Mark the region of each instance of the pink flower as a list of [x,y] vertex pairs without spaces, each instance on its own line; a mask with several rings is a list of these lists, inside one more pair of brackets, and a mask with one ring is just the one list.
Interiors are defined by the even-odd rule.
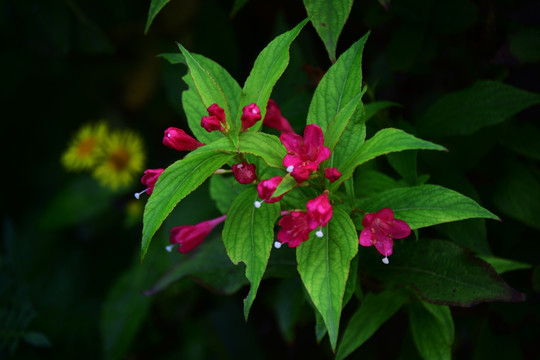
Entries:
[[287,155],[284,157],[283,164],[295,179],[299,183],[308,179],[309,175],[316,170],[321,162],[325,160],[330,156],[330,152],[329,148],[323,145],[324,141],[323,133],[320,127],[315,124],[310,124],[305,127],[303,138],[296,134],[286,133],[281,134],[280,139],[287,150]]
[[326,191],[314,199],[308,201],[306,206],[307,208],[307,213],[309,217],[309,226],[312,230],[320,226],[321,227],[326,226],[332,217],[333,209],[329,201],[328,196],[328,192]]
[[164,170],[164,169],[159,168],[161,169],[149,169],[145,170],[143,175],[141,179],[141,183],[147,187],[142,191],[138,193],[133,194],[138,200],[140,196],[140,195],[145,192],[149,195],[151,195],[153,191],[155,185],[159,177]]
[[248,128],[252,127],[255,123],[261,119],[261,113],[259,108],[255,103],[251,103],[253,104],[248,105],[243,108],[243,112],[241,117],[242,127],[242,131],[246,131]]
[[332,183],[339,179],[340,178],[342,174],[336,169],[338,168],[328,168],[324,169],[325,173],[325,177]]
[[[284,196],[282,195],[276,197],[272,197],[274,192],[282,180],[282,177],[278,176],[261,181],[257,186],[258,195],[264,202],[269,203],[273,203],[279,201]],[[256,202],[255,205],[256,207],[260,207],[260,202]]]
[[170,230],[170,244],[179,244],[178,252],[186,253],[192,250],[202,243],[205,237],[219,224],[225,220],[226,215],[210,220],[204,221],[195,225],[183,225],[175,227]]
[[311,230],[309,226],[309,215],[303,212],[293,211],[288,215],[282,217],[278,223],[282,227],[277,234],[278,241],[282,243],[287,243],[289,247],[296,247],[305,241],[309,239],[309,234]]
[[256,180],[256,176],[256,171],[255,173],[256,168],[255,164],[249,164],[246,162],[240,162],[242,163],[234,164],[232,167],[233,174],[236,180],[241,184],[249,184]]
[[265,117],[263,120],[264,125],[282,132],[294,133],[294,131],[287,119],[283,117],[277,104],[274,100],[270,99],[268,100]]
[[392,210],[387,208],[384,208],[375,213],[370,213],[366,214],[362,221],[363,229],[359,237],[359,243],[363,246],[368,246],[375,245],[376,249],[384,256],[383,263],[388,264],[388,258],[392,253],[393,243],[393,239],[400,239],[409,236],[411,230],[409,226],[405,221],[394,219],[394,214]]
[[212,104],[207,110],[210,116],[204,116],[201,120],[201,125],[205,130],[209,132],[216,131],[222,131],[226,128],[224,126],[226,123],[225,112],[220,106],[216,104]]
[[164,131],[163,144],[168,147],[176,150],[181,151],[187,150],[189,151],[197,149],[199,147],[204,146],[204,144],[198,141],[192,137],[185,133],[185,131],[181,129],[173,127],[169,127]]

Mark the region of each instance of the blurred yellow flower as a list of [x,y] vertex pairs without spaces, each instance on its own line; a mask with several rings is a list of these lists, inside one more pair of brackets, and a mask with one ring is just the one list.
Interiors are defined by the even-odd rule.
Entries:
[[145,156],[142,139],[136,134],[128,130],[113,132],[106,138],[102,144],[102,153],[101,158],[94,168],[93,175],[102,185],[107,186],[113,189],[128,185],[132,182],[135,176],[141,174],[143,169]]
[[95,124],[89,124],[82,127],[75,136],[68,148],[63,154],[61,160],[62,164],[69,170],[78,171],[91,169],[98,161],[102,153],[101,142],[102,144],[107,137],[108,127],[104,120]]

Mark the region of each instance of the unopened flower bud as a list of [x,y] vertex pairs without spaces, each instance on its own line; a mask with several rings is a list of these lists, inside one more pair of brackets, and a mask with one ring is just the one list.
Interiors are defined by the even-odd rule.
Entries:
[[261,113],[259,108],[255,103],[251,103],[253,104],[248,105],[243,108],[243,112],[241,117],[242,127],[242,131],[244,131],[251,127],[258,121],[261,119]]
[[241,162],[243,163],[234,164],[232,167],[233,174],[236,180],[241,184],[249,184],[256,180],[256,174],[255,170],[256,168],[255,164],[249,164],[246,162]]
[[197,149],[199,147],[204,146],[204,144],[198,141],[192,137],[187,134],[184,130],[177,128],[173,127],[169,127],[164,131],[163,144],[168,147],[179,151],[183,151],[185,150],[189,151]]

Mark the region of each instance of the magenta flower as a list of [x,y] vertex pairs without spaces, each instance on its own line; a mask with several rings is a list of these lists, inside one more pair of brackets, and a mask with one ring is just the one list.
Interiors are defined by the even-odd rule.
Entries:
[[287,155],[284,157],[283,164],[295,179],[299,183],[308,179],[309,175],[316,170],[321,162],[325,160],[330,156],[330,152],[329,148],[323,145],[324,141],[323,133],[320,127],[315,124],[310,124],[305,127],[303,138],[296,134],[286,133],[281,134],[280,139],[287,150]]
[[159,168],[161,169],[149,169],[145,170],[143,175],[141,179],[141,183],[147,187],[142,191],[138,193],[133,194],[138,200],[140,196],[140,195],[145,192],[149,195],[151,195],[153,191],[155,185],[159,177],[164,170],[164,169]]
[[278,223],[282,227],[277,234],[278,241],[282,243],[287,243],[289,247],[296,247],[305,241],[309,239],[309,234],[312,230],[309,226],[309,215],[303,212],[293,211],[288,215],[282,217]]
[[[318,227],[325,227],[332,217],[333,211],[332,205],[330,203],[328,197],[328,192],[326,191],[314,199],[308,201],[306,206],[309,219],[309,228],[313,230]],[[317,233],[317,237],[322,237],[322,232],[320,229]]]
[[242,127],[242,131],[246,131],[248,128],[252,127],[255,123],[261,119],[261,112],[258,106],[254,103],[253,103],[249,105],[248,105],[243,108],[243,112],[241,117]]
[[[205,237],[219,224],[225,220],[226,215],[210,220],[204,221],[195,225],[183,225],[175,227],[170,230],[170,238],[169,240],[172,245],[179,244],[178,252],[186,253],[192,250],[202,243]],[[169,252],[172,247],[168,248]]]
[[256,180],[256,171],[255,173],[256,168],[255,164],[249,164],[246,162],[242,162],[234,165],[232,167],[233,174],[236,180],[241,184],[249,184]]
[[[261,198],[263,202],[269,203],[273,203],[278,201],[282,199],[283,195],[276,197],[272,197],[273,193],[281,182],[283,177],[277,176],[262,181],[257,185],[257,189],[259,197]],[[257,208],[261,206],[261,202],[255,201],[255,205]]]
[[394,219],[394,214],[392,210],[387,208],[384,208],[375,213],[370,213],[366,214],[362,221],[363,229],[359,237],[359,243],[363,246],[368,246],[375,245],[376,249],[384,256],[383,263],[388,264],[388,258],[392,253],[393,243],[393,239],[399,239],[404,238],[410,235],[411,230],[408,224],[404,221],[398,219]]
[[199,147],[204,146],[204,144],[198,141],[192,137],[187,134],[184,130],[177,128],[173,127],[169,127],[164,131],[163,144],[168,147],[176,150],[181,151],[187,150],[189,151],[197,149]]
[[265,117],[263,120],[263,124],[268,127],[273,128],[281,132],[290,133],[294,133],[294,131],[290,124],[286,118],[282,116],[281,112],[277,104],[274,100],[270,99],[268,100]]
[[202,117],[201,121],[201,125],[205,130],[209,132],[216,131],[221,131],[225,130],[226,121],[224,109],[222,109],[218,104],[213,104],[207,109],[209,116]]
[[325,170],[324,168],[325,176],[331,183],[332,183],[339,179],[340,178],[342,174],[336,169],[338,168],[326,168]]

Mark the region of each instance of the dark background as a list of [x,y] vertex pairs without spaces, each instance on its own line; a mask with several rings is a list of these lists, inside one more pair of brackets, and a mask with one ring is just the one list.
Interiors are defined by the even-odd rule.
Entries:
[[[58,161],[73,134],[84,124],[104,117],[117,127],[133,129],[144,136],[148,168],[166,167],[180,156],[160,143],[164,129],[170,126],[188,129],[180,102],[185,66],[169,64],[155,55],[166,52],[177,52],[175,41],[222,64],[242,86],[257,55],[272,38],[294,26],[307,16],[301,1],[251,0],[233,16],[233,1],[172,0],[155,19],[147,35],[144,31],[149,1],[44,1],[16,0],[0,2],[2,94],[3,211],[0,250],[0,322],[14,324],[12,329],[0,327],[0,354],[9,358],[120,358],[127,359],[164,358],[332,358],[327,340],[316,344],[312,311],[306,303],[297,310],[298,320],[291,338],[281,334],[276,317],[276,292],[283,287],[274,279],[263,282],[248,322],[243,321],[242,304],[246,287],[232,295],[219,294],[186,278],[150,298],[140,294],[180,259],[178,254],[164,255],[168,229],[174,225],[195,223],[219,215],[203,187],[182,204],[168,220],[150,248],[151,257],[142,265],[137,261],[143,219],[126,211],[130,206],[139,211],[145,200],[133,205],[132,192],[143,190],[136,180],[131,188],[105,193],[87,175],[68,173]],[[468,87],[478,79],[496,80],[540,94],[538,43],[540,7],[537,1],[486,0],[482,2],[395,0],[386,8],[377,1],[356,1],[338,43],[338,55],[371,29],[364,53],[364,80],[370,88],[363,101],[391,100],[404,106],[385,111],[373,120],[373,128],[395,126],[414,130],[415,122],[440,95]],[[510,127],[528,125],[538,132],[539,106],[534,106],[501,123],[469,136],[433,139],[452,150],[446,157],[419,158],[420,172],[433,174],[430,182],[447,186],[472,197],[504,219],[501,223],[487,222],[487,245],[494,255],[534,265],[529,269],[510,272],[502,275],[509,284],[529,297],[521,304],[481,304],[469,309],[453,308],[456,332],[455,358],[492,358],[533,359],[538,357],[538,258],[540,221],[507,210],[497,198],[527,199],[525,214],[538,214],[540,199],[537,137],[528,141],[531,156],[500,143]],[[331,65],[323,44],[309,24],[291,47],[291,64],[272,95],[297,131],[302,130],[310,98],[320,73]],[[399,313],[350,358],[417,358],[405,314]],[[50,347],[22,340],[21,333],[37,332],[49,339]],[[532,185],[506,175],[522,171],[531,177]],[[104,308],[119,317],[103,316]]]

